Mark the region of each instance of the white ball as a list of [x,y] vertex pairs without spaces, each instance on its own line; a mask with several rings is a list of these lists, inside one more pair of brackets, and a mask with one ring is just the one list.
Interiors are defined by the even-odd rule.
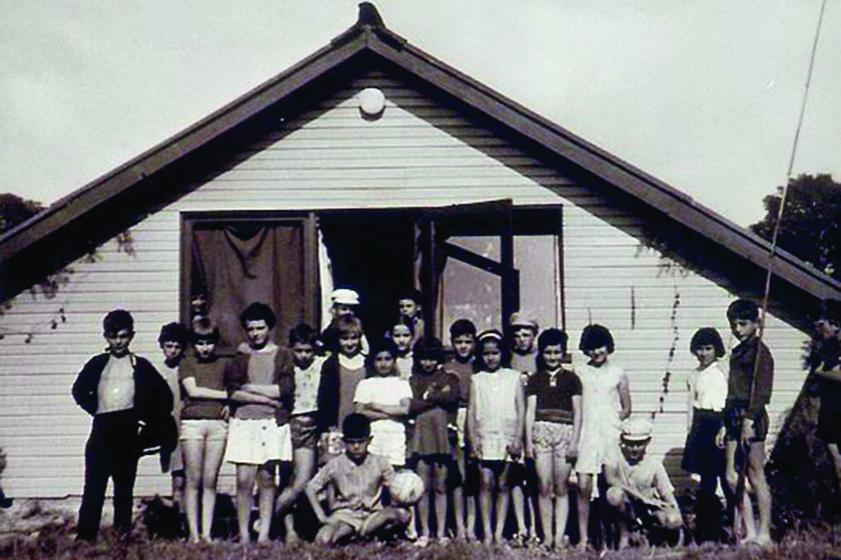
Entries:
[[394,502],[401,505],[411,505],[417,503],[423,495],[425,491],[424,483],[420,477],[415,472],[408,470],[401,470],[396,473],[392,482],[389,487],[390,493]]

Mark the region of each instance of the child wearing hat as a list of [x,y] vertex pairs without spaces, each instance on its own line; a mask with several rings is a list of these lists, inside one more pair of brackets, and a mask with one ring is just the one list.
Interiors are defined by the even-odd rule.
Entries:
[[[330,311],[332,319],[330,323],[322,332],[319,338],[319,349],[321,353],[334,353],[338,352],[338,344],[339,334],[337,328],[337,322],[342,317],[356,317],[356,313],[360,303],[360,296],[355,290],[347,288],[338,288],[333,291],[331,295],[331,307]],[[364,334],[361,335],[361,347],[363,355],[367,355],[369,346]]]
[[[342,429],[345,452],[326,463],[308,484],[305,491],[315,514],[322,526],[316,536],[316,544],[333,545],[354,536],[369,537],[384,529],[406,525],[410,518],[408,509],[394,506],[384,507],[381,500],[383,487],[387,487],[394,480],[395,472],[387,457],[370,454],[368,448],[371,441],[371,421],[359,413],[351,413],[343,420]],[[318,494],[329,487],[333,492],[327,492],[328,506],[326,513]]]
[[608,504],[617,510],[620,530],[619,548],[626,548],[629,542],[629,525],[635,520],[641,520],[644,529],[650,529],[657,526],[670,530],[677,530],[682,526],[683,522],[672,484],[662,462],[645,453],[651,440],[652,426],[646,419],[638,417],[622,422],[620,440],[621,455],[615,454],[605,463],[605,474],[609,487],[606,495]]

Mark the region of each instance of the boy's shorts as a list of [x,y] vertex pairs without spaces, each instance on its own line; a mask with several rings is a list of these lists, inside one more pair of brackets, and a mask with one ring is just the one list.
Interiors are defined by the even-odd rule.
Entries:
[[318,430],[317,421],[314,413],[305,413],[290,417],[290,422],[291,442],[294,449],[307,449],[316,450],[318,442]]
[[232,418],[229,423],[227,443],[224,460],[235,464],[262,465],[271,461],[292,461],[292,448],[289,423],[279,427],[274,419],[244,419]]
[[[734,406],[725,410],[723,414],[727,440],[732,441],[740,441],[743,421],[747,413],[746,408],[742,406]],[[764,442],[767,436],[769,425],[769,418],[766,410],[764,408],[754,419],[754,436],[751,440],[751,443]]]
[[340,509],[333,512],[325,522],[325,525],[332,524],[343,524],[352,528],[355,534],[359,534],[366,521],[378,513],[388,510],[404,509],[399,506],[391,505],[386,508],[375,511],[360,510]]
[[826,444],[841,444],[841,407],[825,405],[822,399],[819,411],[816,436]]

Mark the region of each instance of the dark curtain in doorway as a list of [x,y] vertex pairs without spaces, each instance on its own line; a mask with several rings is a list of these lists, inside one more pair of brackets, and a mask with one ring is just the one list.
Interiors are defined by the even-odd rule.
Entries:
[[240,313],[250,302],[261,301],[272,307],[278,318],[274,339],[283,346],[289,329],[304,319],[304,282],[303,229],[300,223],[292,224],[235,222],[226,224],[210,224],[193,229],[191,295],[204,293],[207,299],[209,316],[219,326],[222,337],[220,344],[221,349],[231,351],[245,338],[238,318]]

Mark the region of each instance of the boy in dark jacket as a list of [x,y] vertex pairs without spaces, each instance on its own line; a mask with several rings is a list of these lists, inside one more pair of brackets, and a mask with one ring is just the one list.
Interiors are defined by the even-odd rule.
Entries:
[[114,493],[114,528],[127,535],[131,528],[133,492],[138,460],[146,448],[151,448],[172,452],[176,443],[176,429],[171,414],[173,403],[172,395],[165,381],[147,360],[130,352],[129,346],[134,335],[132,315],[124,310],[118,309],[108,313],[103,320],[103,331],[108,347],[106,352],[95,356],[86,363],[73,385],[72,394],[77,404],[93,416],[92,429],[85,450],[85,482],[77,530],[77,539],[95,541],[99,527],[106,488],[109,477],[113,479]]

